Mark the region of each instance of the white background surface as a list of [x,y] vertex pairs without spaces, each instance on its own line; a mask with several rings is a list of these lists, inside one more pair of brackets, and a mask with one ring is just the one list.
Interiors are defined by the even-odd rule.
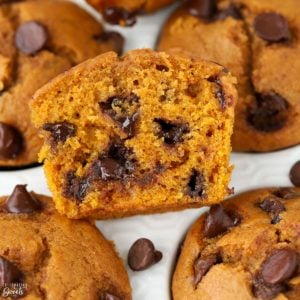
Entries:
[[[118,220],[96,222],[98,226],[107,238],[115,241],[116,247],[122,257],[126,263],[128,249],[135,240],[142,237],[150,238],[157,248],[163,252],[164,256],[161,262],[147,270],[140,272],[133,272],[128,268],[134,300],[165,300],[170,299],[170,281],[174,260],[178,246],[188,228],[192,223],[205,209],[198,209],[166,214],[134,217]],[[300,145],[292,148],[267,154],[232,154],[232,162],[235,166],[231,186],[235,187],[236,193],[257,187],[272,186],[291,186],[288,176],[290,168],[300,157]],[[153,48],[161,27],[167,16],[175,6],[150,16],[140,17],[136,26],[132,28],[126,28],[112,27],[121,32],[126,38],[126,50],[145,47]],[[10,194],[16,184],[28,184],[28,189],[40,193],[51,195],[46,185],[42,168],[38,167],[21,171],[0,171],[0,195]],[[99,17],[95,11],[87,7],[82,0],[77,0],[76,2],[86,8],[98,18]]]

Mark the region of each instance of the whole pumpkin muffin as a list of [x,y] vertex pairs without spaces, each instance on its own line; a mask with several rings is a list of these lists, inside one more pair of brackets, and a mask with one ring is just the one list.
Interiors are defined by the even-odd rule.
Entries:
[[70,220],[58,214],[53,205],[52,199],[48,197],[27,191],[25,185],[17,185],[10,196],[0,197],[0,231],[1,235],[0,248],[0,299],[45,299],[68,300],[74,299],[107,300],[131,300],[131,292],[128,277],[123,264],[115,251],[113,244],[107,241],[92,223],[86,220]]
[[136,16],[141,13],[150,13],[160,8],[172,3],[177,0],[88,0],[86,1],[95,8],[102,13],[104,20],[112,24],[118,24],[124,26],[133,26],[136,22]]
[[57,209],[72,218],[87,216],[98,218],[110,218],[143,213],[160,212],[201,206],[218,202],[230,192],[227,188],[232,170],[229,165],[230,145],[236,97],[235,80],[218,65],[212,63],[174,56],[145,49],[132,51],[120,58],[113,52],[107,53],[83,63],[53,80],[35,94],[32,104],[32,118],[46,140],[40,156],[50,188],[53,193]]
[[282,299],[296,300],[300,298],[300,270],[299,266],[300,244],[300,188],[270,188],[251,191],[236,196],[220,205],[215,205],[210,208],[209,212],[201,216],[190,229],[185,240],[173,277],[172,290],[174,300],[217,300],[240,299],[247,300],[257,299],[261,300]]
[[82,9],[69,1],[51,0],[31,1],[1,5],[0,10],[0,167],[18,167],[32,164],[37,162],[37,155],[43,142],[38,136],[38,132],[31,123],[28,103],[35,91],[54,77],[82,61],[110,50],[120,51],[122,47],[122,37],[115,33],[109,33],[104,31],[101,25]]
[[288,0],[283,2],[279,0],[231,0],[189,0],[170,17],[163,30],[158,45],[159,50],[175,52],[183,52],[187,55],[215,61],[227,67],[238,80],[239,101],[236,107],[236,118],[233,137],[233,150],[262,152],[275,150],[298,144],[300,140],[300,135],[298,129],[300,125],[300,86],[295,79],[300,70],[300,62],[298,58],[300,54],[300,20],[298,16],[299,1],[295,0]]

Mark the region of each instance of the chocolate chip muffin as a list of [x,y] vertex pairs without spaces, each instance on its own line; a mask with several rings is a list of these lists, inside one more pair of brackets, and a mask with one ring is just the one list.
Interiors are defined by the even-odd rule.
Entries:
[[174,0],[88,0],[86,1],[95,8],[102,13],[104,20],[112,24],[118,24],[124,26],[133,26],[136,22],[136,16],[141,13],[149,13],[176,1]]
[[262,300],[281,299],[295,300],[300,299],[300,270],[299,265],[300,243],[300,188],[271,188],[252,191],[236,196],[220,205],[215,205],[210,208],[209,212],[201,216],[197,222],[192,226],[185,240],[173,278],[172,289],[174,300],[199,300],[258,299]]
[[142,213],[159,212],[206,205],[219,202],[228,193],[227,188],[231,172],[229,164],[230,144],[236,95],[232,77],[216,64],[168,55],[145,49],[132,51],[120,58],[113,52],[101,55],[78,66],[49,83],[37,92],[32,102],[33,120],[45,138],[45,143],[39,158],[46,161],[44,167],[49,186],[54,195],[56,206],[60,212],[72,218],[91,216],[98,218],[111,218]]
[[28,299],[48,299],[65,300],[74,299],[127,300],[131,299],[131,291],[127,274],[122,262],[116,253],[112,244],[106,240],[92,223],[86,220],[70,220],[58,214],[54,208],[52,200],[48,197],[27,192],[25,185],[17,185],[10,196],[0,198],[0,231],[1,235],[0,248],[0,299],[16,299],[13,295]]
[[24,166],[37,162],[37,156],[42,143],[35,128],[31,123],[28,104],[34,92],[44,84],[57,75],[80,62],[104,52],[112,50],[120,51],[122,46],[122,37],[115,33],[104,32],[102,26],[83,10],[71,2],[56,0],[46,0],[42,1],[28,1],[0,6],[0,167],[11,167]]
[[295,0],[288,0],[284,2],[276,0],[238,0],[226,1],[202,0],[194,1],[190,0],[170,17],[163,30],[158,45],[158,49],[166,51],[182,51],[189,55],[215,61],[227,67],[238,79],[238,86],[239,100],[236,109],[236,120],[233,137],[233,150],[238,151],[249,151],[262,152],[280,149],[300,143],[300,135],[298,129],[300,125],[300,107],[299,103],[300,93],[300,86],[295,79],[300,70],[300,62],[298,58],[300,54],[300,20],[298,16],[299,1]]

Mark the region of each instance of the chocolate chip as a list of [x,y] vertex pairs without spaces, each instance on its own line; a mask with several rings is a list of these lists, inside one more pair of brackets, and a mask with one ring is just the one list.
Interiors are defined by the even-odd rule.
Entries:
[[40,202],[31,195],[26,189],[26,185],[16,185],[12,193],[4,205],[5,212],[6,211],[10,213],[20,214],[24,213],[28,214],[40,210],[42,206]]
[[213,18],[213,17],[217,10],[216,0],[192,0],[188,1],[185,7],[189,14],[193,16],[201,18],[207,21],[208,21]]
[[123,299],[119,297],[114,295],[114,294],[107,292],[103,292],[105,293],[102,293],[99,300],[121,300]]
[[76,176],[75,172],[73,171],[72,171],[66,174],[66,182],[64,188],[64,196],[69,197],[67,198],[72,198],[80,202],[84,200],[85,196],[86,196],[91,184],[89,178],[83,178]]
[[261,271],[261,275],[264,281],[265,282],[270,285],[274,285],[280,283],[282,283],[293,276],[297,268],[298,261],[297,254],[294,250],[288,249],[281,249],[273,252],[270,257],[269,256],[263,264]]
[[24,149],[24,145],[23,138],[20,132],[14,127],[4,123],[0,122],[0,159],[15,159]]
[[169,70],[169,68],[167,66],[163,65],[159,64],[161,65],[156,65],[156,69],[159,71],[164,72],[168,72]]
[[254,28],[255,31],[258,36],[266,41],[271,42],[281,42],[289,40],[290,36],[289,27],[287,20],[281,15],[276,13],[262,13],[256,17],[253,24]]
[[25,54],[34,54],[43,49],[46,44],[48,37],[47,31],[43,25],[35,21],[30,21],[20,25],[17,29],[15,39],[15,43],[17,48]]
[[215,76],[213,76],[208,78],[208,81],[214,83],[214,91],[216,98],[217,98],[222,109],[225,109],[227,104],[227,102],[225,94],[223,89],[223,85],[219,77]]
[[51,137],[56,143],[59,142],[64,142],[70,137],[74,136],[76,132],[76,126],[72,124],[65,121],[64,122],[52,123],[48,123],[44,124],[43,129],[50,132],[51,133]]
[[118,25],[133,26],[136,22],[136,12],[130,12],[122,8],[118,7],[109,7],[105,9],[103,13],[103,17],[105,21],[111,24]]
[[300,187],[300,161],[297,161],[293,166],[290,171],[289,175],[290,179],[293,184],[294,185],[298,187]]
[[280,218],[279,214],[282,212],[286,210],[284,205],[282,204],[280,200],[273,197],[266,197],[258,206],[266,212],[271,214],[272,215],[272,219],[271,223],[273,224],[277,224],[280,220]]
[[203,174],[196,170],[193,170],[188,183],[187,188],[187,194],[191,196],[192,197],[203,197],[205,194],[205,189],[206,183],[205,178]]
[[0,257],[0,281],[1,285],[8,284],[17,283],[21,283],[23,280],[23,275],[21,271],[12,263],[5,258],[1,256]]
[[288,111],[289,105],[287,101],[279,95],[275,93],[268,93],[270,94],[264,93],[266,94],[256,94],[256,103],[257,103],[256,107],[252,108],[248,111],[248,122],[256,129],[265,132],[271,132],[279,130],[284,127],[287,121],[288,115]]
[[217,12],[215,16],[214,20],[223,20],[229,17],[232,17],[233,19],[240,20],[243,18],[241,12],[240,13],[240,8],[232,3],[228,6],[228,7],[222,10]]
[[293,188],[281,188],[273,192],[273,196],[274,194],[275,196],[286,200],[295,198],[300,197],[300,192],[296,192]]
[[103,32],[102,34],[95,37],[95,40],[100,43],[107,42],[111,43],[112,44],[115,51],[118,55],[121,55],[123,51],[124,42],[125,42],[124,38],[120,33],[113,31],[106,31],[108,32]]
[[274,299],[277,295],[285,290],[285,286],[283,284],[269,285],[266,284],[261,277],[256,277],[253,282],[253,292],[256,298],[257,297],[259,299],[270,300]]
[[212,238],[227,231],[230,228],[235,226],[239,224],[241,219],[238,215],[234,215],[233,213],[225,211],[224,207],[222,205],[218,204],[217,205],[213,205],[210,209],[206,218],[204,226],[204,236],[208,238]]
[[107,101],[99,103],[101,109],[103,113],[107,114],[110,118],[117,122],[119,126],[121,126],[122,130],[129,136],[127,137],[132,137],[134,134],[135,125],[139,115],[138,111],[139,107],[139,97],[132,93],[125,96],[117,95],[110,97]]
[[202,257],[201,256],[195,260],[193,267],[194,269],[194,283],[195,287],[200,283],[202,279],[210,269],[212,266],[220,262],[220,260],[217,254],[213,254],[208,256]]
[[179,142],[183,142],[183,135],[188,133],[189,131],[188,125],[185,124],[175,123],[165,120],[156,118],[155,120],[154,118],[154,122],[158,124],[160,128],[158,135],[158,136],[163,138],[165,143],[169,145],[173,145]]
[[97,180],[107,181],[116,180],[122,180],[132,175],[136,168],[136,161],[134,157],[131,149],[125,147],[120,141],[116,141],[110,146],[109,150],[92,163],[87,175],[92,181]]
[[153,244],[150,240],[145,238],[141,238],[136,241],[131,247],[128,254],[128,263],[130,268],[135,271],[141,271],[146,269],[158,262],[162,259],[162,253],[159,251],[155,250],[155,248]]
[[189,84],[186,90],[186,92],[190,97],[195,98],[196,98],[200,91],[200,85],[196,83],[191,83],[193,84]]

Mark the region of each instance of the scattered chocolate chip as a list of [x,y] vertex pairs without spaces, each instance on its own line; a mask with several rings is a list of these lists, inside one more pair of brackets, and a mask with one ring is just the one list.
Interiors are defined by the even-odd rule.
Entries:
[[123,299],[119,297],[114,295],[114,294],[107,292],[103,292],[105,293],[102,293],[99,300],[121,300]]
[[132,175],[136,168],[136,161],[134,157],[131,149],[127,148],[119,141],[117,141],[110,146],[109,150],[96,160],[92,164],[88,172],[88,176],[92,181],[95,180],[109,181],[112,180],[122,180]]
[[24,149],[24,145],[23,138],[20,132],[14,127],[4,123],[0,122],[0,159],[15,159]]
[[253,282],[253,295],[259,299],[270,300],[274,299],[277,295],[285,290],[285,286],[283,284],[269,285],[266,284],[261,277],[256,277]]
[[272,197],[268,197],[263,200],[263,201],[259,203],[259,207],[266,212],[271,214],[272,215],[272,219],[271,223],[273,224],[277,224],[280,220],[280,218],[279,214],[282,212],[286,210],[284,205],[283,205],[279,199]]
[[121,55],[123,51],[124,42],[125,42],[124,38],[120,33],[113,31],[106,31],[108,32],[103,32],[102,34],[95,37],[95,40],[100,43],[104,42],[108,42],[112,44],[114,48],[116,53],[119,55]]
[[24,277],[21,271],[12,263],[5,258],[1,256],[0,257],[0,283],[1,285],[8,284],[16,283],[20,283],[23,281],[23,277]]
[[300,197],[300,193],[295,191],[293,188],[281,188],[273,192],[273,196],[274,194],[275,196],[286,200],[295,198]]
[[89,178],[81,178],[77,176],[76,176],[75,172],[72,171],[66,174],[66,182],[64,188],[64,196],[75,199],[80,202],[84,200],[85,196],[86,196],[91,184]]
[[31,195],[26,189],[26,185],[16,185],[12,193],[4,205],[5,212],[6,211],[10,213],[20,214],[24,213],[28,214],[40,210],[42,206],[40,202]]
[[240,8],[232,3],[228,6],[228,7],[224,9],[217,12],[215,16],[214,20],[223,20],[229,17],[231,17],[234,19],[239,20],[243,19],[242,15],[240,11]]
[[118,25],[133,26],[136,22],[136,12],[130,12],[122,8],[118,7],[109,7],[104,10],[103,15],[105,21],[111,24]]
[[205,189],[206,183],[204,175],[198,171],[194,169],[190,177],[187,187],[187,194],[191,196],[192,197],[203,197],[205,194]]
[[210,269],[212,266],[218,263],[220,263],[220,259],[218,255],[217,254],[213,254],[205,257],[201,257],[201,256],[195,260],[193,267],[194,269],[194,283],[195,287],[200,283],[202,279]]
[[59,142],[64,142],[69,138],[75,135],[76,131],[76,126],[72,124],[65,121],[64,122],[54,123],[48,123],[44,124],[43,129],[50,132],[51,133],[51,137],[56,143]]
[[290,36],[289,27],[287,20],[281,15],[276,13],[262,13],[256,17],[253,24],[254,28],[255,31],[258,36],[266,41],[271,42],[283,42],[289,40]]
[[175,123],[165,120],[156,118],[155,120],[154,118],[154,122],[158,124],[160,128],[158,135],[164,138],[164,142],[169,145],[173,145],[179,142],[183,142],[183,135],[188,133],[189,131],[188,125],[185,124]]
[[230,228],[235,226],[239,224],[241,220],[239,216],[230,212],[225,211],[224,207],[222,205],[218,204],[217,205],[213,205],[210,209],[207,215],[204,226],[204,236],[208,238],[212,238],[227,231]]
[[293,184],[294,185],[298,187],[300,187],[300,161],[297,161],[293,166],[290,171],[289,175],[290,179]]
[[105,102],[100,102],[99,104],[101,109],[103,113],[107,114],[108,116],[119,124],[124,132],[129,136],[127,137],[132,137],[134,134],[135,125],[139,115],[138,111],[139,107],[139,97],[132,93],[126,96],[122,96],[116,95],[111,97]]
[[169,68],[167,66],[163,65],[159,64],[161,65],[156,65],[156,69],[159,71],[164,72],[168,72],[169,70]]
[[210,21],[213,17],[217,11],[217,9],[216,0],[192,0],[188,1],[185,7],[189,14],[193,16],[201,18],[207,21]]
[[207,80],[215,84],[214,89],[215,95],[219,102],[222,109],[225,109],[227,105],[226,97],[223,89],[223,85],[219,77],[215,76],[207,78],[209,79]]
[[263,264],[261,271],[261,275],[263,279],[266,283],[270,285],[274,285],[279,283],[283,283],[286,280],[292,277],[297,268],[298,262],[297,254],[294,250],[288,249],[281,249],[273,252],[270,257],[269,256]]
[[153,265],[161,260],[163,255],[160,251],[155,250],[155,248],[153,244],[150,240],[145,238],[141,238],[136,241],[131,247],[128,254],[128,263],[131,269],[135,271],[141,271],[146,269]]
[[289,105],[287,101],[279,95],[275,93],[267,93],[263,94],[256,94],[256,107],[251,108],[248,112],[248,122],[256,129],[265,132],[271,132],[279,130],[284,127],[287,121],[288,115],[288,111]]
[[19,26],[16,31],[15,42],[17,48],[25,54],[34,54],[43,49],[46,44],[48,38],[48,34],[46,28],[41,24],[35,21],[30,21],[25,23],[24,23]]

